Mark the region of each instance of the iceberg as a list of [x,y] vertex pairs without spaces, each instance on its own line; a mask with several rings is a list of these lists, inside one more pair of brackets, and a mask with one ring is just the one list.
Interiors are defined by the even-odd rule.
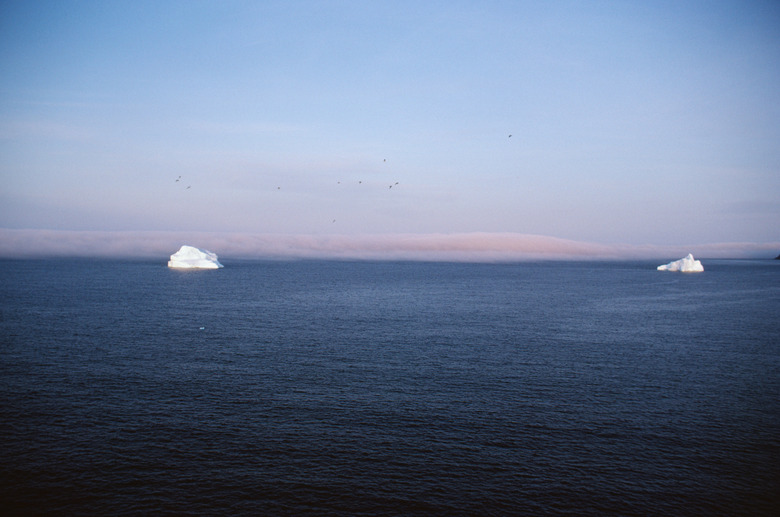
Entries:
[[168,264],[168,268],[190,268],[213,269],[221,268],[224,266],[219,262],[216,253],[186,245],[183,245],[177,252],[170,256]]
[[686,257],[657,267],[657,270],[662,271],[698,272],[703,272],[704,268],[699,260],[695,260],[692,254],[689,253]]

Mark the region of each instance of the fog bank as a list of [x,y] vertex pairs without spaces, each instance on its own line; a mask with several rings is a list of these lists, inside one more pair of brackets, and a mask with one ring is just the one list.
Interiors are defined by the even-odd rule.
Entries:
[[26,230],[0,229],[0,257],[12,258],[37,257],[101,257],[158,258],[165,261],[183,244],[209,249],[223,258],[261,258],[284,259],[307,258],[338,259],[462,261],[486,262],[534,260],[645,259],[683,256],[689,253],[706,258],[774,258],[780,251],[780,243],[716,243],[679,246],[638,245],[608,245],[562,239],[546,236],[508,233],[404,234],[363,235],[292,235],[182,232],[125,232]]

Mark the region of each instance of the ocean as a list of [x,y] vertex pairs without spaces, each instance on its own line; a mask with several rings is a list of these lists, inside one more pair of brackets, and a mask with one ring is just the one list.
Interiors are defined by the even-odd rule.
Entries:
[[693,274],[657,272],[657,262],[537,262],[500,264],[345,261],[255,261],[222,259],[224,270],[169,270],[163,261],[93,260],[0,260],[0,512],[4,515],[603,515],[777,515],[780,510],[780,260],[702,260],[706,272]]

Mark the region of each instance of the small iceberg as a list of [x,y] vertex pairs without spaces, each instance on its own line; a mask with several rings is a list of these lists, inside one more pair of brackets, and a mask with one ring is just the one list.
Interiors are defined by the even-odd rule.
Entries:
[[170,256],[168,264],[169,268],[190,268],[212,269],[223,268],[223,264],[219,263],[216,253],[186,245],[183,245],[177,252]]
[[657,267],[657,270],[662,271],[696,272],[703,272],[704,269],[700,261],[694,259],[693,255],[689,253],[686,257]]

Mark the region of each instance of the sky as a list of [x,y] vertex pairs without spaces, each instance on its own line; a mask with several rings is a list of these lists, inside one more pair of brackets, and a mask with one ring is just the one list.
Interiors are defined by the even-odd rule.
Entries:
[[780,3],[773,1],[322,1],[72,1],[0,2],[0,255],[56,244],[61,253],[92,242],[96,253],[132,253],[133,248],[173,253],[180,244],[223,246],[229,253],[276,254],[301,248],[341,255],[357,248],[379,257],[406,249],[452,247],[463,252],[560,253],[560,243],[576,257],[585,249],[599,255],[652,249],[662,253],[692,250],[778,255],[780,243]]

